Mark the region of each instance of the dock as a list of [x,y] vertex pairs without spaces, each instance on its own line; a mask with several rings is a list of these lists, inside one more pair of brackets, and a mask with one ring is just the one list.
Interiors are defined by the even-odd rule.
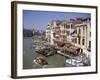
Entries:
[[72,56],[66,54],[61,52],[62,51],[57,51],[57,53],[61,55],[66,57],[73,58]]
[[57,51],[57,53],[63,56],[68,57],[71,59],[67,59],[66,62],[67,63],[73,66],[82,66],[83,65],[83,61],[80,60],[75,58],[76,57],[73,57],[67,54],[60,52],[62,51]]

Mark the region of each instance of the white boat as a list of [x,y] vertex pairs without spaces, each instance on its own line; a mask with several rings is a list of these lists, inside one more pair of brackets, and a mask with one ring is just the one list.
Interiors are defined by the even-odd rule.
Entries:
[[82,61],[74,59],[68,59],[67,58],[66,63],[71,65],[74,66],[83,66],[83,65]]

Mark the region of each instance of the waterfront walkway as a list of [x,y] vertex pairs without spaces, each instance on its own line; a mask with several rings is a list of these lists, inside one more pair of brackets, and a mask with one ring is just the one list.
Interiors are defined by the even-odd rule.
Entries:
[[65,63],[66,62],[65,64],[68,64],[66,65],[70,64],[70,66],[83,66],[83,63],[82,58],[79,58],[80,55],[79,55],[75,57],[74,55],[74,57],[64,53],[60,51],[57,51],[57,53],[70,59],[66,59]]

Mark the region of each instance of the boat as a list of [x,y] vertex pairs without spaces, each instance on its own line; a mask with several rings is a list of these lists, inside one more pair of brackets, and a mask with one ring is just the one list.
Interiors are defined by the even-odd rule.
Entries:
[[42,49],[36,50],[36,52],[43,55],[47,57],[51,56],[57,53],[57,49],[55,48],[44,48]]
[[43,65],[47,65],[49,63],[46,61],[47,60],[42,57],[38,57],[32,61],[36,64]]
[[83,66],[83,65],[82,61],[74,59],[66,59],[66,64],[69,64],[73,66]]

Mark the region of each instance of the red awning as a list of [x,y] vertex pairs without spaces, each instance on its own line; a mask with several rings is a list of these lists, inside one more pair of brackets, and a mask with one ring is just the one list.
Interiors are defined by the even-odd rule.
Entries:
[[77,49],[81,49],[80,48],[74,45],[70,44],[66,44],[66,48],[65,49],[69,52],[70,52],[74,54],[79,50]]
[[57,46],[60,47],[64,47],[65,45],[65,43],[60,41],[57,41]]

